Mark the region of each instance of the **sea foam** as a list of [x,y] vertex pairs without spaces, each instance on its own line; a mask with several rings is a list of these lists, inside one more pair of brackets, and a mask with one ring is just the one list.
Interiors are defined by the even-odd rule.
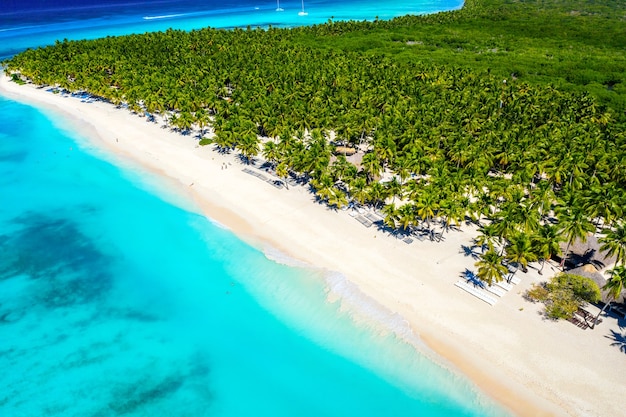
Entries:
[[273,247],[268,246],[262,249],[267,259],[287,266],[318,271],[315,275],[322,279],[327,296],[327,301],[331,303],[339,301],[343,308],[357,325],[365,325],[374,331],[383,335],[389,333],[423,353],[436,357],[430,349],[414,331],[407,320],[400,314],[391,310],[363,292],[358,285],[351,281],[341,272],[321,270],[303,261],[296,259]]

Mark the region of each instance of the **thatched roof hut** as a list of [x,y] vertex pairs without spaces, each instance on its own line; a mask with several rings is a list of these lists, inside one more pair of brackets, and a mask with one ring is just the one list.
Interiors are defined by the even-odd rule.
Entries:
[[[589,235],[584,243],[579,238],[570,246],[568,255],[566,261],[567,266],[570,268],[577,268],[587,264],[592,264],[599,272],[611,267],[615,264],[616,258],[614,257],[607,257],[606,253],[600,250],[601,245],[598,241],[598,237],[594,235]],[[567,247],[567,242],[561,242],[560,246],[562,251],[564,254]]]
[[350,156],[355,154],[358,150],[352,147],[342,146],[336,146],[335,150],[335,154],[342,154],[346,156]]
[[362,151],[358,151],[352,155],[348,155],[346,158],[349,162],[353,164],[359,169],[361,168],[361,164],[363,157],[366,154]]

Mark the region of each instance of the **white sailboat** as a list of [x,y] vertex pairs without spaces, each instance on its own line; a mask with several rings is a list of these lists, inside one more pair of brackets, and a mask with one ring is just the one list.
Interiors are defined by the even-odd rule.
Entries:
[[277,6],[276,11],[280,12],[284,11],[284,9],[280,7],[280,0],[277,0]]
[[304,16],[308,15],[308,11],[307,13],[304,9],[304,0],[302,0],[302,10],[297,14],[300,16]]

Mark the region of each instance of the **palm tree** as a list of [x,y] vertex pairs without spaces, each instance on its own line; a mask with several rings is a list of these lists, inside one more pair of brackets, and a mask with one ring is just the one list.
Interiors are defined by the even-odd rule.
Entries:
[[541,216],[546,215],[549,211],[556,198],[553,189],[547,181],[540,181],[536,186],[531,192],[531,205],[536,208]]
[[289,189],[287,179],[289,175],[289,171],[286,162],[282,161],[276,165],[276,175],[280,178],[282,178],[285,185],[286,189]]
[[394,170],[397,174],[400,180],[400,184],[403,185],[405,181],[409,178],[411,174],[410,169],[410,163],[407,157],[405,156],[396,159],[394,162]]
[[194,115],[195,123],[197,124],[200,129],[200,135],[203,136],[205,135],[205,129],[208,124],[209,126],[210,120],[209,116],[206,112],[205,109],[201,108],[196,111]]
[[530,204],[519,204],[516,211],[517,219],[516,219],[520,230],[526,233],[532,233],[536,231],[539,227],[540,213],[537,208]]
[[602,219],[605,225],[612,223],[615,218],[620,218],[624,210],[622,209],[623,203],[622,193],[613,183],[609,186],[601,185],[592,186],[589,191],[587,198],[583,206],[595,219],[596,227]]
[[374,179],[382,172],[383,168],[378,158],[375,153],[369,153],[364,155],[362,161],[362,168],[364,173],[366,174],[370,181]]
[[475,266],[478,267],[477,276],[491,286],[495,282],[499,282],[503,280],[505,275],[509,270],[502,264],[503,258],[491,246],[488,251],[480,255],[480,260],[475,263]]
[[433,217],[437,214],[439,207],[438,199],[433,191],[428,190],[423,193],[415,202],[417,213],[420,218],[426,221],[428,230],[430,228],[430,222]]
[[270,163],[275,165],[279,161],[281,154],[279,149],[276,143],[272,141],[264,142],[263,149],[262,153],[264,158]]
[[527,272],[527,268],[528,262],[536,261],[538,257],[534,251],[531,239],[529,235],[525,233],[516,233],[510,240],[509,244],[506,248],[506,253],[505,258],[509,261],[515,263],[519,268],[520,264],[524,272]]
[[[491,224],[493,228],[496,235],[500,240],[501,244],[502,243],[506,242],[510,237],[516,233],[519,228],[519,224],[516,221],[513,215],[507,214],[507,212],[500,211],[495,214]],[[505,248],[504,243],[501,247],[501,254],[503,254]],[[504,207],[505,209],[508,207]]]
[[492,223],[479,227],[479,235],[474,239],[474,243],[481,248],[481,253],[485,253],[485,248],[493,248],[494,244],[499,242],[499,236],[497,235],[495,225]]
[[572,207],[570,210],[559,217],[559,230],[567,242],[567,246],[560,265],[564,271],[565,264],[571,244],[577,239],[585,242],[587,238],[587,234],[595,230],[595,227],[589,219],[584,211],[578,207]]
[[552,256],[561,254],[560,242],[563,240],[556,226],[549,224],[545,224],[539,229],[539,233],[535,235],[535,241],[533,245],[537,255],[542,261],[541,269],[538,271],[540,276],[547,260],[552,258]]
[[453,222],[457,227],[460,226],[462,220],[465,218],[466,212],[465,208],[461,204],[462,197],[458,196],[453,196],[442,201],[440,205],[440,211],[439,213],[442,220],[441,222],[443,226],[446,231],[450,229]]
[[388,193],[392,198],[392,202],[395,202],[395,198],[401,194],[402,192],[402,186],[400,182],[398,181],[397,177],[394,176],[391,180],[385,183],[384,182],[385,189],[386,188]]
[[327,204],[331,207],[335,207],[340,209],[348,204],[348,200],[345,193],[335,187],[331,187],[332,192],[328,198]]
[[609,271],[610,277],[606,284],[603,286],[603,290],[608,290],[609,295],[613,300],[617,299],[626,287],[626,266],[621,265],[616,267]]
[[606,252],[608,257],[616,256],[616,264],[626,265],[626,222],[621,221],[612,228],[606,229],[603,232],[603,236],[598,240],[602,244],[599,250]]
[[219,152],[228,153],[235,145],[235,139],[232,131],[228,130],[224,130],[222,131],[216,131],[215,134],[214,142],[217,147]]
[[251,134],[249,133],[242,137],[237,145],[241,153],[245,159],[248,164],[251,159],[258,154],[259,150],[259,144],[260,142],[256,134]]
[[351,197],[355,200],[360,204],[364,204],[368,198],[368,193],[367,182],[364,176],[357,176],[352,179],[349,184],[349,190]]
[[393,159],[396,152],[396,143],[391,137],[387,136],[383,136],[378,138],[374,145],[374,153],[379,161],[382,161],[383,165],[390,163]]
[[398,216],[398,221],[400,226],[405,232],[415,223],[416,219],[415,210],[415,206],[412,204],[405,204],[398,208],[397,212]]
[[366,201],[373,204],[376,209],[386,200],[388,196],[387,191],[381,183],[377,182],[372,182],[367,188],[367,199]]
[[323,173],[319,178],[315,178],[311,180],[310,185],[314,190],[316,195],[320,201],[327,202],[333,194],[333,185],[334,183],[331,176],[327,173]]
[[397,228],[397,223],[399,216],[399,212],[394,203],[392,203],[384,206],[382,210],[383,214],[385,215],[384,219],[384,223],[395,232]]
[[[610,277],[602,288],[604,290],[608,291],[607,297],[612,300],[616,300],[621,294],[626,287],[626,266],[620,265],[609,271]],[[601,310],[595,318],[592,324],[592,328],[594,327],[600,315],[604,312],[606,308],[609,304],[608,300],[604,304]]]

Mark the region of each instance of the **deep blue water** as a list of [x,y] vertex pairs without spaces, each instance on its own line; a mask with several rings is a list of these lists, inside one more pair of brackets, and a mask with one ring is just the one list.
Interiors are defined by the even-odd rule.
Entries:
[[[326,301],[328,283],[342,281],[341,277],[276,263],[229,232],[198,214],[197,208],[158,178],[96,149],[69,128],[61,116],[0,97],[0,416],[18,416],[286,416],[498,416],[506,414],[468,382],[416,351],[414,346],[382,328],[402,324],[363,299],[362,308],[378,312],[375,320],[355,322],[338,304]],[[0,13],[0,55],[7,56],[23,48],[47,44],[60,37],[89,37],[152,30],[161,25],[188,28],[211,22],[227,27],[251,23],[247,18],[258,16],[251,3],[147,2],[136,4],[117,2],[67,1],[10,2]],[[330,3],[310,2],[310,21],[331,12]],[[381,14],[402,13],[387,3],[384,8],[362,2],[359,11],[370,8]],[[147,20],[142,17],[185,14],[185,16]],[[281,17],[297,6],[286,2]],[[298,24],[295,12],[283,25]],[[275,13],[270,5],[263,16]]]

